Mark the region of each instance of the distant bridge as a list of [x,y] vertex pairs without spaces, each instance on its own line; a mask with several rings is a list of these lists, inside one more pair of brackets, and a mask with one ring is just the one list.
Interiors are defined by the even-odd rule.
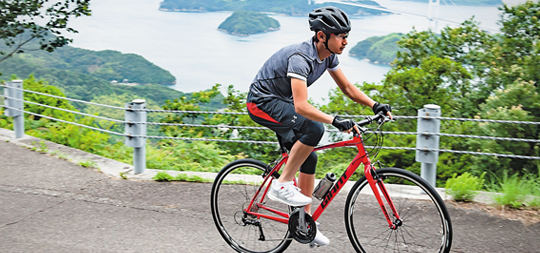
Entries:
[[[354,6],[370,9],[384,11],[396,14],[405,15],[428,19],[430,22],[433,21],[435,22],[434,29],[436,32],[438,29],[438,23],[439,21],[452,24],[459,25],[462,23],[453,20],[443,19],[439,18],[439,12],[440,0],[429,0],[428,13],[427,15],[416,14],[402,11],[389,9],[387,8],[364,4],[359,3],[353,0],[319,0],[318,3],[337,3]],[[493,29],[479,26],[484,30],[491,32],[497,33],[498,31]],[[315,1],[308,0],[308,4]],[[448,0],[453,4],[455,5],[452,0]]]

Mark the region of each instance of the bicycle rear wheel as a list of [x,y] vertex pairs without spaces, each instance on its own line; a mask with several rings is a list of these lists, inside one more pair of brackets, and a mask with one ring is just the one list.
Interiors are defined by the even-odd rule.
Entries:
[[[247,159],[242,159],[231,163],[225,166],[217,176],[212,187],[211,198],[211,209],[214,222],[223,239],[234,249],[239,252],[283,252],[290,244],[292,239],[289,235],[288,224],[267,219],[245,213],[244,210],[248,206],[263,182],[264,178],[262,176],[267,165],[257,160]],[[287,205],[272,201],[270,206],[265,203],[263,206],[286,213],[290,210]],[[276,216],[265,208],[258,208],[255,204],[251,209],[260,213]],[[259,200],[266,187],[265,185],[256,200]]]
[[[365,177],[361,178],[352,188],[347,199],[345,209],[345,220],[348,236],[356,251],[361,252],[450,252],[452,237],[452,228],[450,218],[444,202],[436,191],[424,180],[415,174],[401,169],[393,168],[377,169],[376,174],[383,180],[385,187],[397,210],[402,222],[395,230],[391,229]],[[391,219],[395,220],[390,208],[385,204]],[[384,202],[385,197],[381,195]]]

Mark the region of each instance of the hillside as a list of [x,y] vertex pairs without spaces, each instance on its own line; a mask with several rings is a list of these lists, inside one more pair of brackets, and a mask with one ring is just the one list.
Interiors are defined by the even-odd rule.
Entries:
[[[124,54],[113,50],[97,51],[87,50],[68,46],[64,46],[51,53],[43,51],[29,51],[19,54],[0,62],[0,80],[7,80],[14,76],[21,79],[28,78],[31,74],[38,79],[43,79],[50,85],[60,88],[67,97],[88,101],[106,96],[134,98],[143,98],[157,105],[164,105],[166,100],[173,100],[183,96],[190,98],[190,94],[186,94],[161,84],[174,84],[175,78],[169,72],[150,62],[140,55],[132,54]],[[224,96],[220,95],[213,100],[214,109],[223,108],[221,101]],[[77,104],[80,110],[85,106]],[[0,50],[6,50],[5,46],[1,46]],[[116,80],[118,84],[111,82]],[[123,83],[125,79],[127,83]],[[129,101],[121,101],[124,103]]]
[[397,43],[401,38],[404,35],[400,33],[394,33],[384,36],[378,36],[370,37],[364,40],[357,43],[349,52],[350,56],[363,59],[367,59],[373,63],[382,64],[389,64],[396,58],[396,54],[399,49]]
[[229,33],[234,35],[245,36],[252,34],[261,33],[273,30],[278,30],[280,26],[279,22],[273,18],[269,17],[265,14],[260,13],[252,11],[235,11],[232,15],[227,18],[223,23],[221,23],[218,29]]
[[[336,3],[308,4],[307,0],[275,0],[271,1],[263,0],[208,0],[204,1],[194,0],[164,0],[160,5],[159,10],[164,11],[197,12],[233,11],[242,10],[277,13],[294,16],[302,16],[306,15],[314,9],[325,6],[334,6],[340,8],[350,15],[379,15],[387,13],[383,11]],[[371,5],[382,8],[377,2],[369,0],[357,0],[353,2],[367,5]]]

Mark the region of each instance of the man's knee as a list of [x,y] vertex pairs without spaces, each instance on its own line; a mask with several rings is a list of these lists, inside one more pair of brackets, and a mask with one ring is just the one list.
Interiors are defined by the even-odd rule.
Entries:
[[300,139],[303,144],[310,146],[317,146],[322,138],[324,133],[324,127],[322,123],[318,122],[312,121],[308,126],[306,131]]
[[311,152],[310,154],[304,162],[301,167],[300,170],[302,173],[311,174],[309,175],[315,174],[317,161],[318,161],[318,156],[315,152]]

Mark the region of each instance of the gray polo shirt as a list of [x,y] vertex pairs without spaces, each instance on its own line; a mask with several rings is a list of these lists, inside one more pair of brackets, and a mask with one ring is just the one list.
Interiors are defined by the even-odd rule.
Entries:
[[313,38],[300,44],[290,45],[279,50],[266,61],[251,84],[250,89],[250,99],[257,100],[268,98],[276,98],[287,101],[293,102],[291,83],[291,78],[296,78],[306,81],[308,87],[312,85],[326,70],[334,71],[338,69],[339,62],[338,57],[334,54],[322,60],[319,59],[316,46]]

